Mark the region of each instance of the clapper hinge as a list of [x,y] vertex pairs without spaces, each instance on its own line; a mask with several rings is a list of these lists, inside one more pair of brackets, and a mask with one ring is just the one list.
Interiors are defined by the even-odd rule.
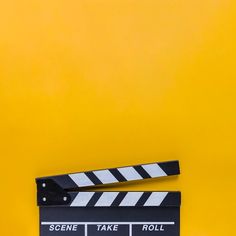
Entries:
[[36,180],[37,186],[37,202],[38,206],[48,206],[63,205],[68,204],[71,200],[71,199],[70,195],[57,184],[54,180],[50,179],[38,179]]

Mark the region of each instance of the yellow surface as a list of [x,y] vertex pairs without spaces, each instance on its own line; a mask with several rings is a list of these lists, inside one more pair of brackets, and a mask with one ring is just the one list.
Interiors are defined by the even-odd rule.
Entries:
[[169,179],[126,187],[130,190],[181,190],[183,194],[181,213],[181,236],[235,236],[235,219],[236,205],[235,201],[236,159],[235,135],[236,131],[236,64],[235,60],[236,48],[236,5],[234,0],[171,1],[167,0],[114,0],[49,1],[43,0],[9,0],[0,2],[0,140],[1,174],[0,215],[0,235],[38,236],[38,210],[36,206],[35,177],[148,162],[177,159],[181,161],[182,175],[178,178]]

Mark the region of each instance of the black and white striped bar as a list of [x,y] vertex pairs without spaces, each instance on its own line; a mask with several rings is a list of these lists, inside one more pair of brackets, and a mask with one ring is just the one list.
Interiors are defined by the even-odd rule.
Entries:
[[181,199],[180,192],[81,192],[77,193],[71,193],[71,201],[67,206],[74,207],[153,207],[166,206],[179,207]]
[[66,189],[70,189],[86,187],[90,187],[98,185],[111,184],[122,182],[130,181],[134,181],[146,179],[162,177],[180,174],[179,165],[179,161],[169,161],[167,162],[154,163],[132,166],[128,166],[124,167],[107,169],[90,171],[84,172],[75,173],[63,175],[52,176],[50,177],[39,178],[35,179],[41,182],[44,179],[51,179],[57,183],[61,188]]

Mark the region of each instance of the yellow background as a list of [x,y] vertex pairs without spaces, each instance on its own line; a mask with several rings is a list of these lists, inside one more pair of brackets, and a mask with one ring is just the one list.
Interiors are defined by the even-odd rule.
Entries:
[[56,0],[8,0],[0,2],[0,154],[1,160],[0,235],[38,236],[38,209],[36,205],[36,194],[35,177],[148,162],[180,159],[182,172],[181,177],[155,181],[124,187],[129,190],[181,190],[183,195],[181,214],[181,236],[235,236],[235,211],[236,149],[235,145],[236,125],[235,103],[236,99],[236,14],[236,5],[234,0],[200,0],[196,1],[170,0]]

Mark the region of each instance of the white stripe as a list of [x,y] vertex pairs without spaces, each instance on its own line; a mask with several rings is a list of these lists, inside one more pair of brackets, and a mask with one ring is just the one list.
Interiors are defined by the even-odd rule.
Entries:
[[167,174],[162,170],[158,164],[148,164],[146,165],[142,165],[142,166],[145,170],[152,178],[164,176],[167,176]]
[[86,173],[77,173],[75,174],[70,174],[69,177],[80,187],[88,186],[92,186],[95,184],[84,174]]
[[151,225],[149,224],[164,225],[173,225],[176,223],[172,221],[168,222],[151,222],[153,221],[145,222],[116,222],[112,221],[114,222],[41,222],[41,225],[60,225],[64,224],[69,225],[85,225],[89,224],[89,225],[106,224],[111,224],[128,225],[126,224],[135,225],[141,225],[146,224]]
[[143,179],[136,170],[132,167],[124,167],[122,168],[118,168],[118,170],[126,179],[126,180],[130,181],[128,180],[136,180]]
[[101,170],[97,171],[93,171],[93,172],[103,184],[111,183],[115,183],[119,181],[112,175],[112,173],[108,170]]
[[73,201],[70,206],[86,206],[94,194],[94,192],[79,192]]
[[86,224],[84,225],[85,229],[85,236],[89,235],[88,234],[88,225]]
[[160,206],[160,205],[165,198],[167,196],[168,192],[155,192],[153,193],[152,193],[145,203],[144,206]]
[[128,192],[122,201],[119,206],[135,206],[138,201],[143,194],[143,192]]
[[96,206],[111,206],[112,203],[115,199],[119,193],[117,192],[104,192],[99,199],[95,205]]

